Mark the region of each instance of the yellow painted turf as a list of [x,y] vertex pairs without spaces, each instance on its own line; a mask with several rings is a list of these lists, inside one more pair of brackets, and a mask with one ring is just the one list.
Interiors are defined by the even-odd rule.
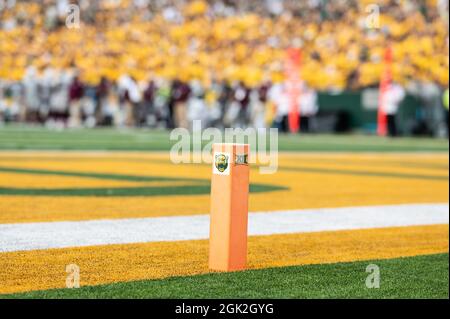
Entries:
[[[289,187],[289,190],[250,194],[249,210],[254,211],[414,203],[448,203],[448,154],[306,154],[280,153],[279,171],[273,175],[260,175],[256,166],[251,171],[251,182]],[[22,252],[0,253],[0,293],[7,293],[64,287],[66,277],[65,266],[71,263],[77,263],[81,269],[81,285],[90,285],[144,279],[151,279],[207,273],[207,241],[183,241],[57,249]],[[249,268],[254,269],[295,265],[341,262],[448,252],[448,225],[425,226],[249,237]],[[209,194],[188,196],[116,197],[0,196],[0,223],[22,223],[31,222],[207,214],[209,210]],[[0,167],[146,176],[210,179],[211,169],[209,165],[172,165],[166,153],[112,152],[11,152],[0,152]],[[185,182],[161,181],[144,183],[81,177],[0,172],[0,187],[40,188],[116,187],[185,185]],[[370,176],[378,173],[411,175],[402,177]]]
[[[280,154],[279,169],[277,173],[272,175],[260,175],[257,168],[251,170],[251,182],[289,187],[289,190],[250,194],[249,211],[264,211],[309,208],[336,207],[412,203],[448,203],[448,154],[300,154],[286,153]],[[18,223],[29,222],[165,216],[204,214],[209,213],[209,194],[203,195],[177,196],[127,197],[0,196],[0,223]],[[175,165],[170,162],[167,154],[155,153],[123,153],[119,152],[103,153],[63,152],[2,152],[0,156],[0,167],[57,170],[81,172],[186,178],[210,179],[211,169],[209,165]],[[40,175],[5,173],[0,172],[0,186],[11,184],[7,187],[72,187],[111,187],[130,186],[130,182],[105,180],[88,178]],[[424,175],[432,178],[418,178],[367,176],[364,172],[395,174]],[[151,182],[138,185],[180,185],[180,182]],[[324,172],[312,172],[285,170],[286,167],[292,169],[320,169]],[[349,170],[358,172],[363,175],[342,173]]]
[[[198,241],[162,242],[150,243],[85,247],[81,248],[59,249],[4,253],[0,254],[0,293],[8,293],[64,287],[67,274],[65,272],[66,265],[74,263],[80,267],[80,275],[81,285],[92,285],[146,279],[158,279],[173,276],[181,276],[207,273],[207,251],[208,243],[205,239]],[[448,225],[424,226],[311,233],[249,237],[249,269],[297,265],[356,261],[358,260],[381,259],[448,252],[449,242]]]

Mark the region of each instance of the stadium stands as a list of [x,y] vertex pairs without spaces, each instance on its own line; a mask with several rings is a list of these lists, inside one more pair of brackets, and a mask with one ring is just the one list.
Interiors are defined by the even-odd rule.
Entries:
[[[322,91],[359,90],[366,87],[376,86],[380,79],[383,50],[392,45],[394,53],[393,79],[407,88],[414,82],[432,82],[442,89],[448,87],[448,11],[448,1],[433,0],[377,1],[380,12],[380,25],[367,25],[369,1],[324,1],[320,0],[304,1],[284,0],[270,1],[198,0],[194,1],[174,0],[133,0],[73,1],[64,0],[18,1],[5,0],[0,11],[0,111],[15,119],[42,120],[53,114],[74,118],[80,114],[91,114],[91,125],[114,122],[134,125],[156,123],[172,114],[176,82],[190,84],[189,96],[200,98],[211,109],[217,108],[209,118],[213,124],[224,117],[224,109],[230,105],[236,92],[243,88],[244,96],[242,101],[237,98],[242,107],[246,107],[254,90],[263,103],[266,99],[259,94],[269,82],[276,83],[283,80],[286,49],[292,46],[301,47],[303,59],[301,71],[302,79],[313,89]],[[76,73],[84,92],[79,91],[82,111],[71,110],[70,104],[75,100],[68,94]],[[80,25],[67,27],[66,22],[72,16],[71,4],[76,4],[80,11]],[[117,106],[128,111],[122,112],[120,119],[113,115]],[[173,117],[163,125],[172,126],[177,122]],[[150,116],[155,105],[159,111]],[[131,104],[128,108],[121,106],[125,103]],[[190,113],[196,115],[195,107]],[[78,121],[72,120],[74,127]]]

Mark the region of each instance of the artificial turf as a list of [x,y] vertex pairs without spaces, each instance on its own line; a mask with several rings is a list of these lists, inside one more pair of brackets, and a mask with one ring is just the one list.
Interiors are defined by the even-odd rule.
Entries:
[[[7,125],[0,127],[0,150],[15,150],[19,149],[42,150],[118,150],[141,151],[168,151],[178,140],[170,140],[170,132],[163,130],[137,129],[125,129],[120,130],[111,128],[79,129],[51,130],[41,127],[33,127],[17,125]],[[301,135],[279,134],[278,147],[279,151],[302,151],[369,152],[403,152],[420,151],[435,152],[449,151],[448,139],[424,138],[398,138],[394,139],[358,134],[334,135],[315,135],[305,134]],[[204,145],[210,141],[203,141]]]
[[[9,295],[0,295],[0,298],[448,298],[448,254],[440,254],[405,258],[347,263],[283,267],[232,273],[216,273],[204,275],[120,283],[76,289],[60,289]],[[14,125],[0,126],[0,150],[78,150],[169,151],[175,142],[170,140],[168,131],[140,129],[117,130],[113,129],[83,129],[58,131],[37,127],[25,127]],[[375,152],[448,152],[449,146],[447,139],[415,138],[400,138],[394,139],[363,135],[279,135],[278,147],[280,151]],[[38,190],[42,195],[111,196],[130,196],[130,193],[148,196],[162,194],[157,188],[147,187],[118,189],[118,193],[113,193],[108,189],[82,189],[75,193],[71,190]],[[378,176],[446,180],[449,176],[438,176],[385,172],[366,172],[341,169],[331,172],[346,175],[357,175]],[[381,275],[380,289],[368,289],[365,285],[366,278],[369,274],[365,271],[368,264],[375,264],[380,267]],[[96,178],[127,180],[145,182],[156,177],[97,174]],[[209,187],[200,182],[190,189],[188,193],[209,193]],[[186,194],[186,187],[173,187],[164,191],[168,194]],[[18,195],[22,192],[37,192],[33,190],[3,189],[0,193]],[[80,177],[92,173],[42,171],[41,174],[76,174]],[[271,185],[252,185],[252,191],[272,191]],[[311,171],[311,168],[295,167],[279,167],[283,170],[298,170]],[[436,169],[449,170],[447,165]],[[18,169],[2,167],[4,171]],[[432,165],[424,162],[413,165]]]
[[[59,289],[31,292],[9,295],[0,295],[0,298],[449,298],[449,264],[448,253],[401,258],[330,264],[296,266],[228,273],[213,273],[204,275],[119,283],[97,286],[83,287],[76,289]],[[380,288],[366,288],[366,278],[371,274],[366,271],[366,267],[371,264],[378,265],[380,272]]]

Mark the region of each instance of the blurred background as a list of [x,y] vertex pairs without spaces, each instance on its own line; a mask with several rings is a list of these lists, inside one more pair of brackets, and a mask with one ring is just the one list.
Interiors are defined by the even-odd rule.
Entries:
[[98,0],[88,1],[48,0],[30,1],[0,0],[0,123],[18,122],[55,128],[100,127],[142,127],[166,129],[177,127],[192,128],[192,120],[202,120],[203,127],[276,127],[285,132],[290,130],[289,115],[295,108],[300,133],[327,133],[355,131],[375,134],[377,130],[377,114],[381,103],[388,118],[388,133],[393,136],[406,135],[448,136],[448,103],[449,61],[448,0],[246,0]]

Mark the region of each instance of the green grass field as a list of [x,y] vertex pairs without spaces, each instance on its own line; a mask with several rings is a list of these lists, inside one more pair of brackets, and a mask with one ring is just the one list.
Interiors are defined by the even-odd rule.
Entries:
[[[230,273],[221,273],[184,277],[176,277],[167,279],[130,282],[88,287],[82,287],[78,289],[60,289],[40,291],[9,295],[0,295],[0,298],[445,298],[449,298],[448,285],[448,254],[438,254],[404,258],[346,263],[286,267]],[[366,268],[370,263],[378,266],[380,270],[380,288],[367,288],[365,282],[368,275]]]
[[[81,274],[81,289],[58,289],[3,295],[0,298],[449,298],[448,286],[449,254],[437,254],[402,258],[330,264],[294,266],[229,273],[215,273],[203,275],[118,283],[96,286],[84,286]],[[168,152],[176,141],[170,141],[168,131],[140,129],[86,129],[57,131],[39,127],[29,127],[17,125],[0,126],[0,159],[3,151],[16,150],[157,151]],[[308,152],[449,152],[448,139],[416,138],[385,138],[355,134],[343,135],[279,135],[279,151]],[[190,182],[189,187],[117,187],[113,189],[97,188],[56,189],[40,188],[21,189],[4,187],[0,189],[0,195],[55,196],[145,196],[210,194],[209,179],[193,179],[171,178],[170,181]],[[152,177],[120,174],[29,168],[0,167],[0,173],[52,175],[138,182],[167,181],[168,177],[159,180]],[[448,180],[448,176],[419,174],[415,172],[376,172],[352,169],[351,162],[348,167],[338,169],[306,167],[279,167],[280,170],[338,174],[344,178],[349,175],[403,178],[437,181]],[[366,268],[369,264],[378,264],[381,274],[380,289],[370,289],[365,286]],[[268,184],[252,184],[249,192],[270,192],[281,187]],[[426,168],[448,169],[448,164]],[[401,165],[438,165],[440,164],[412,163]]]
[[[158,151],[169,151],[176,141],[170,141],[168,131],[140,129],[127,129],[121,130],[105,128],[91,129],[68,129],[61,131],[50,130],[42,127],[31,127],[16,125],[0,126],[0,150],[18,150],[22,149],[45,150],[95,150]],[[279,134],[279,151],[315,151],[374,152],[403,152],[418,151],[423,152],[448,151],[449,144],[447,139],[421,138],[399,138],[395,139],[364,135],[301,135]]]

